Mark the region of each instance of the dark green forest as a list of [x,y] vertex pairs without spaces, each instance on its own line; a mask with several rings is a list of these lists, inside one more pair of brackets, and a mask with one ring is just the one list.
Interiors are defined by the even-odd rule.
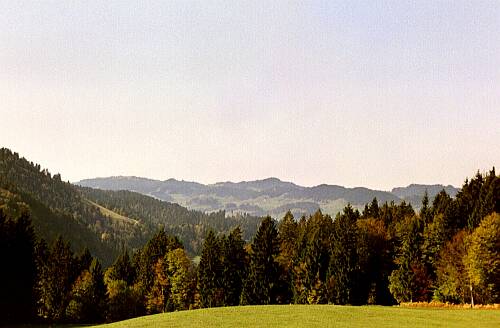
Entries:
[[[493,170],[466,180],[458,194],[452,198],[444,190],[431,201],[426,196],[418,213],[407,203],[380,203],[374,198],[361,212],[348,205],[334,217],[318,212],[308,217],[294,218],[290,212],[278,221],[266,216],[259,220],[252,231],[252,217],[225,218],[225,213],[204,214],[129,192],[111,192],[74,187],[7,150],[1,150],[0,157],[0,258],[2,265],[0,272],[0,323],[40,322],[45,323],[94,323],[120,320],[147,314],[207,307],[259,304],[374,304],[389,305],[407,302],[428,302],[434,300],[442,302],[487,304],[500,303],[500,178]],[[101,254],[116,254],[107,266]],[[198,251],[201,257],[198,265],[191,259]],[[81,248],[87,237],[89,248]]]

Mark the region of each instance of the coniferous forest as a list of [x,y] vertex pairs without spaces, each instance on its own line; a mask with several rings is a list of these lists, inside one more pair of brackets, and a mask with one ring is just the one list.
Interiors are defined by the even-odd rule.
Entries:
[[[444,190],[432,200],[425,196],[420,210],[416,211],[407,203],[379,203],[375,198],[360,211],[348,205],[334,217],[318,212],[308,217],[294,218],[290,212],[278,220],[268,217],[260,218],[253,229],[252,218],[226,218],[186,212],[181,208],[168,212],[165,203],[130,192],[117,193],[74,188],[29,162],[22,161],[11,152],[2,149],[0,197],[0,323],[95,323],[115,321],[148,314],[211,307],[262,304],[371,304],[390,305],[407,302],[439,302],[487,304],[500,303],[500,178],[494,169],[466,180],[456,197],[450,197]],[[72,246],[63,233],[74,226],[87,234],[93,249]],[[51,216],[57,217],[50,224],[62,226],[57,237],[47,239]],[[163,219],[143,224],[140,219],[147,216]],[[106,221],[103,208],[113,212],[114,220]],[[75,241],[85,244],[85,235]],[[34,227],[32,216],[40,222]],[[29,173],[33,166],[38,174]],[[199,261],[192,260],[199,253]]]

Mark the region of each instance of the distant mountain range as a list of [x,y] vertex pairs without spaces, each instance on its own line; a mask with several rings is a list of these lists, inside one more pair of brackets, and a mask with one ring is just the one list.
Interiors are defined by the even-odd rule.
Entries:
[[404,201],[413,205],[416,209],[420,208],[423,196],[426,190],[431,201],[437,193],[444,189],[453,198],[459,190],[453,186],[412,184],[406,187],[393,188],[390,192],[370,189],[362,187],[348,188],[341,186],[324,184],[312,187],[306,187],[274,178],[268,178],[263,180],[236,182],[221,182],[207,185],[195,182],[181,181],[173,179],[162,181],[136,177],[118,176],[113,177],[82,180],[75,184],[82,186],[107,190],[127,190],[137,192],[170,202],[177,203],[190,209],[208,212],[225,210],[227,214],[246,213],[255,216],[271,215],[276,218],[281,218],[289,209],[296,216],[311,214],[319,209],[328,214],[335,215],[349,203],[357,208],[363,208],[366,203],[370,202],[375,198],[381,203],[393,201],[397,203]]

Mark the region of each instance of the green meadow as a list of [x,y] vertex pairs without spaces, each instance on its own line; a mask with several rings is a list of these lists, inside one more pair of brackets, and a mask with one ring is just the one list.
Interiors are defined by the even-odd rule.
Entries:
[[138,328],[155,327],[203,328],[216,327],[396,327],[500,327],[500,311],[492,310],[444,309],[430,308],[411,308],[372,306],[363,306],[359,307],[347,306],[319,305],[276,305],[274,306],[244,306],[195,310],[169,313],[147,316],[110,324],[98,326],[107,328],[122,327]]

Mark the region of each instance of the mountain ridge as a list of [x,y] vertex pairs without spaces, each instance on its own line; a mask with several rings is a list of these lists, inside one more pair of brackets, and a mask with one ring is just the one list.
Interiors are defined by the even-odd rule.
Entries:
[[426,190],[431,201],[435,195],[443,189],[454,198],[459,189],[449,185],[443,185],[437,184],[429,185],[413,183],[405,187],[396,187],[388,191],[372,189],[364,187],[347,187],[331,184],[321,184],[310,187],[301,186],[293,182],[281,180],[275,177],[271,177],[257,180],[235,182],[229,181],[207,184],[191,181],[179,180],[172,178],[163,181],[140,177],[130,176],[115,176],[81,180],[74,184],[100,189],[117,190],[130,190],[138,192],[164,200],[177,203],[188,208],[208,212],[220,210],[231,212],[247,213],[253,215],[269,215],[280,218],[287,210],[291,210],[294,215],[309,215],[313,209],[321,209],[328,214],[335,215],[348,203],[359,209],[376,197],[379,202],[407,202],[416,208],[420,207],[423,196]]

